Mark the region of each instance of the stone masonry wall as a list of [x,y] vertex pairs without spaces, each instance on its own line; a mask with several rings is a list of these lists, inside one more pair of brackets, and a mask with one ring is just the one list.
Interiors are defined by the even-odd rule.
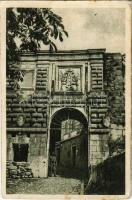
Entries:
[[109,129],[103,125],[103,119],[105,118],[107,111],[107,100],[106,96],[102,91],[102,95],[101,93],[94,92],[90,94],[88,101],[90,106],[89,107],[90,125],[89,123],[90,141],[90,164],[94,165],[100,162],[105,158],[107,157],[109,153],[108,146],[108,141]]
[[[35,86],[35,90],[28,99],[21,101],[20,97],[17,92],[16,93],[13,89],[14,84],[14,80],[8,79],[7,82],[7,97],[6,101],[7,105],[7,127],[8,129],[9,127],[7,143],[8,141],[7,147],[8,145],[7,152],[7,160],[14,161],[14,155],[13,144],[16,143],[24,143],[22,142],[29,144],[28,153],[28,160],[34,177],[46,177],[47,175],[47,135],[48,113],[48,107],[47,105],[48,101],[47,90],[48,68],[41,66],[43,67],[37,67],[35,80],[36,80]],[[21,116],[19,115],[23,115],[25,119],[25,123],[22,127],[18,127],[17,120],[18,116]],[[20,138],[24,135],[27,139],[28,137],[28,143],[27,140],[22,141]],[[15,131],[11,131],[10,128],[14,128]],[[16,130],[19,128],[19,131]],[[28,68],[28,64],[27,62],[27,66]],[[39,129],[39,131],[36,130]]]
[[[92,71],[91,75],[92,91],[88,97],[88,103],[90,106],[89,110],[90,120],[90,156],[90,163],[94,165],[101,162],[102,160],[107,158],[109,154],[108,142],[109,138],[109,129],[104,126],[103,123],[103,119],[107,115],[111,116],[110,117],[111,121],[112,124],[123,125],[124,127],[125,121],[125,106],[124,83],[125,67],[122,61],[122,55],[118,53],[116,54],[112,54],[106,53],[108,54],[104,54],[104,56],[103,60],[96,59],[96,62],[95,60],[90,63],[92,63],[96,63],[95,67],[91,64],[91,71]],[[101,93],[101,82],[103,91]],[[98,86],[98,79],[99,81],[99,89]],[[101,62],[103,67],[101,69]]]
[[24,101],[25,102],[20,103],[19,95],[13,91],[13,89],[14,81],[10,79],[7,80],[7,101],[6,99],[7,105],[7,127],[17,127],[16,120],[17,122],[17,117],[22,114],[25,116],[25,123],[23,127],[28,127],[28,128],[32,127],[41,128],[46,128],[47,126],[47,104],[48,100],[47,93],[47,85],[48,73],[48,69],[46,68],[39,68],[37,69],[36,78],[35,91],[28,100]]
[[92,91],[97,90],[102,90],[103,88],[103,67],[104,63],[103,58],[103,54],[93,54],[95,55],[90,55],[90,60],[89,58],[90,63],[91,73],[91,89]]
[[89,141],[90,141],[89,145],[90,155],[90,164],[92,165],[96,165],[96,164],[101,162],[103,159],[107,157],[109,152],[108,147],[108,139],[109,129],[103,125],[103,119],[105,118],[107,111],[108,107],[107,96],[104,92],[103,90],[104,86],[103,79],[104,57],[104,54],[96,54],[90,58],[91,76],[91,90],[90,94],[88,94],[89,117],[89,132],[90,136]]
[[[62,57],[65,60],[72,59],[74,63],[74,59],[81,59],[85,62],[89,62],[90,66],[90,77],[88,77],[88,81],[90,80],[91,87],[89,92],[85,94],[87,97],[86,106],[88,111],[89,121],[89,147],[90,153],[89,160],[90,158],[90,163],[94,165],[100,162],[108,156],[109,151],[108,147],[108,143],[109,129],[103,125],[103,120],[107,114],[110,114],[111,123],[116,124],[120,124],[124,125],[125,117],[125,111],[124,104],[125,106],[124,87],[124,75],[123,70],[122,59],[121,54],[107,54],[102,51],[95,52],[97,51],[93,51],[85,52],[84,54],[76,55],[59,55],[55,55],[57,59],[61,61]],[[49,117],[49,109],[48,104],[49,100],[48,95],[48,81],[49,75],[50,59],[49,55],[41,55],[40,58],[42,59],[46,59],[47,66],[45,66],[40,62],[34,60],[36,71],[36,81],[35,88],[34,92],[28,100],[21,103],[18,95],[13,90],[14,81],[10,79],[7,80],[7,128],[17,128],[17,117],[20,115],[24,115],[25,119],[25,122],[22,128],[26,128],[30,130],[34,128],[43,130],[38,132],[33,132],[30,135],[30,149],[29,158],[34,171],[35,176],[43,175],[35,167],[38,163],[43,165],[47,165],[46,161],[40,162],[42,160],[46,157],[47,134],[47,130]],[[56,60],[52,54],[51,59],[51,63]],[[38,67],[37,62],[41,64]],[[42,159],[42,154],[44,155]]]
[[116,54],[112,54],[106,53],[108,54],[105,54],[104,77],[104,89],[106,93],[108,96],[109,112],[111,116],[111,122],[112,124],[123,125],[125,124],[125,80],[124,75],[125,77],[125,68],[124,64],[122,60],[122,55],[118,53]]

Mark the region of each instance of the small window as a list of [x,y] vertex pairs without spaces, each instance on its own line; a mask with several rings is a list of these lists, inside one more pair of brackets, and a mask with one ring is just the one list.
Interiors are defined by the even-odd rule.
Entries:
[[34,88],[35,78],[34,74],[35,74],[34,70],[29,70],[31,71],[26,70],[28,71],[25,70],[24,77],[22,82],[20,82],[20,88],[23,89],[30,89]]
[[17,162],[27,162],[28,156],[28,144],[13,144],[14,156],[14,161]]

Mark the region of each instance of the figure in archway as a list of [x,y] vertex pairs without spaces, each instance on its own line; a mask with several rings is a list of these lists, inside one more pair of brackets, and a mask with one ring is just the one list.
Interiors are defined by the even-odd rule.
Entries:
[[56,155],[54,151],[50,156],[50,175],[56,177],[57,163]]

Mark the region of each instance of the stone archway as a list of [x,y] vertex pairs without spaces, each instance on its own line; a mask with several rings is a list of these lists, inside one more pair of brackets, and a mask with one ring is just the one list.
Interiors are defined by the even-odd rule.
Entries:
[[49,151],[49,155],[51,155],[54,151],[57,157],[57,161],[59,168],[57,169],[61,168],[69,170],[74,168],[77,173],[79,173],[79,171],[87,171],[88,163],[88,122],[86,118],[82,112],[77,109],[66,107],[68,108],[63,108],[56,111],[51,117],[50,130]]

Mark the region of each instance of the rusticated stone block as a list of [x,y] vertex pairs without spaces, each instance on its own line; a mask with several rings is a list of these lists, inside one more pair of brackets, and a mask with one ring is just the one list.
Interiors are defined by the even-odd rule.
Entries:
[[91,124],[91,128],[98,128],[98,125],[96,124]]
[[103,120],[102,119],[98,118],[91,118],[91,123],[99,123]]
[[43,116],[46,117],[47,117],[47,112],[43,113]]
[[43,108],[43,104],[37,103],[39,104],[35,103],[34,106],[36,108],[41,108],[42,109]]
[[12,98],[7,98],[6,101],[6,103],[12,103]]
[[30,103],[24,103],[26,104],[21,104],[21,107],[25,108],[23,107],[27,108],[31,108],[32,106],[32,104]]
[[46,113],[47,111],[47,107],[42,107],[44,108],[38,108],[37,111],[39,113]]
[[48,77],[47,78],[47,74],[43,74],[42,76],[46,81]]
[[106,107],[101,107],[97,108],[93,107],[92,109],[91,107],[91,113],[106,113],[107,111],[107,107],[105,108]]
[[45,104],[47,103],[47,99],[43,98],[44,99],[39,99],[39,98],[35,101],[38,103],[44,103],[42,104],[46,103]]
[[42,118],[40,119],[36,119],[36,122],[43,122],[41,123],[46,122],[46,118]]
[[36,85],[37,87],[42,85],[42,82],[41,81],[37,81]]
[[47,99],[48,98],[46,94],[42,94],[40,93],[39,97],[38,95],[36,99]]
[[47,70],[47,68],[38,68],[37,71],[42,72],[46,72]]
[[30,123],[29,122],[25,122],[24,127],[30,127]]
[[17,108],[13,107],[15,108],[12,108],[12,111],[15,112],[19,113],[23,111],[23,109],[21,107]]
[[41,85],[46,87],[47,83],[46,85],[46,82],[42,81],[44,82],[41,82]]
[[17,121],[17,117],[12,117],[12,121],[15,122]]
[[102,123],[101,124],[97,124],[97,127],[101,129],[105,128],[104,127]]
[[11,90],[9,91],[13,90],[13,87],[10,85],[8,85],[7,88],[7,90]]
[[102,90],[103,88],[103,86],[101,85],[92,85],[92,89],[95,91],[98,90]]
[[92,78],[97,78],[98,77],[98,73],[93,73],[92,76]]
[[109,129],[105,128],[99,128],[101,129],[97,128],[98,129],[94,128],[91,128],[90,131],[91,135],[94,134],[100,134],[98,135],[107,134],[109,133]]
[[97,80],[97,84],[100,85],[102,85],[103,84],[102,80]]
[[103,117],[102,118],[107,114],[103,113],[99,113],[99,117]]
[[96,85],[98,83],[95,78],[94,82],[92,79],[92,84]]
[[41,113],[32,113],[32,117],[43,118],[43,114]]
[[103,74],[103,68],[100,68],[92,67],[91,71],[93,72],[97,72],[98,73],[99,72]]
[[36,122],[36,118],[31,118],[31,122],[34,123]]
[[100,99],[101,98],[102,99],[106,99],[107,97],[107,95],[103,92],[105,91],[93,91],[89,94],[88,98],[95,98]]
[[36,112],[36,109],[34,108],[24,108],[24,112]]
[[16,117],[20,114],[22,113],[8,113],[8,115],[6,116],[11,117]]
[[34,123],[33,126],[34,127],[38,128],[43,126],[40,124],[42,123]]
[[7,107],[6,110],[6,112],[11,112],[13,110],[9,107]]
[[40,89],[41,91],[41,89],[46,90],[46,87],[42,86],[36,86],[36,89]]
[[26,122],[31,122],[31,117],[26,117]]
[[45,78],[41,76],[42,77],[37,77],[37,81],[36,79],[37,83],[39,82],[43,82],[44,81],[45,83],[46,79]]
[[43,75],[40,73],[38,74],[37,75],[37,79],[40,78],[42,78]]
[[16,94],[12,93],[7,93],[6,96],[8,98],[16,98],[18,96]]
[[47,128],[47,123],[44,123],[42,124],[43,128]]
[[97,118],[98,114],[96,113],[91,113],[91,117],[96,118]]
[[19,100],[17,98],[13,98],[12,100],[13,104],[19,104]]
[[7,120],[5,121],[10,122],[13,120],[11,118],[7,117]]

